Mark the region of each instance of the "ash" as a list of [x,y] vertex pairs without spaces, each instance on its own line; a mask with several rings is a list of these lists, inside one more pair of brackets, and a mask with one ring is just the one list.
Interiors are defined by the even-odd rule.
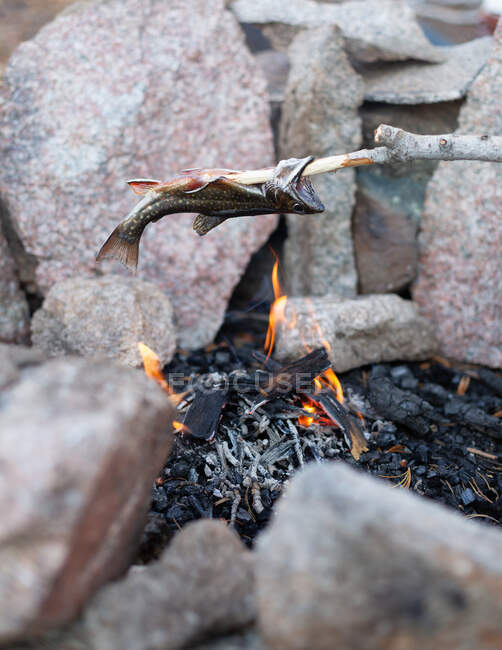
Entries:
[[[235,346],[223,343],[194,353],[179,353],[165,370],[166,374],[179,373],[192,381],[201,379],[217,388],[219,383],[231,386],[223,410],[216,415],[214,435],[208,440],[177,434],[171,455],[154,485],[150,512],[138,559],[145,562],[157,557],[176,531],[190,521],[201,518],[223,518],[249,546],[271,516],[274,504],[291,476],[305,464],[343,461],[392,483],[398,489],[409,489],[459,510],[466,515],[494,525],[502,525],[502,379],[495,373],[482,369],[455,367],[442,360],[434,360],[420,364],[380,364],[339,375],[344,389],[348,417],[358,422],[363,418],[368,450],[357,461],[350,452],[350,442],[338,427],[321,413],[308,413],[301,407],[306,400],[296,393],[276,398],[256,406],[264,398],[254,386],[260,365],[253,359],[253,344]],[[300,416],[315,417],[309,427],[299,423]],[[180,421],[190,405],[188,400],[180,405]],[[239,382],[231,381],[238,374]]]

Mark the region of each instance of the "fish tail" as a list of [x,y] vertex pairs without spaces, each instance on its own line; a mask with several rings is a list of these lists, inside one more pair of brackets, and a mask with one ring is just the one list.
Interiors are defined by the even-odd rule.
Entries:
[[194,218],[193,226],[193,230],[202,237],[211,230],[219,225],[227,219],[227,217],[210,216],[201,214]]
[[96,258],[97,262],[107,258],[119,260],[125,266],[132,270],[136,269],[138,264],[139,248],[139,243],[144,227],[138,228],[129,228],[127,219],[115,228],[106,241],[100,250]]

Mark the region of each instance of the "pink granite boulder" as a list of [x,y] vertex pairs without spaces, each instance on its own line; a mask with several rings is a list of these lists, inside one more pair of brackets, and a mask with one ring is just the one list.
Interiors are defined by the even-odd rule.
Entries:
[[[108,234],[137,201],[123,181],[133,177],[169,178],[182,168],[218,166],[240,168],[260,167],[274,163],[266,83],[248,50],[236,19],[224,7],[223,1],[181,0],[145,4],[139,0],[112,0],[76,4],[42,29],[33,40],[21,44],[8,62],[0,95],[0,187],[12,222],[26,251],[37,257],[36,284],[44,294],[55,282],[79,275],[90,277],[98,272],[118,271],[114,261],[97,267],[93,258]],[[173,215],[148,228],[141,246],[139,277],[156,283],[171,298],[182,345],[195,346],[211,341],[222,320],[227,301],[253,253],[266,239],[276,224],[276,216],[231,220],[202,239],[191,231],[191,215]]]
[[19,343],[26,342],[29,337],[29,310],[25,295],[21,292],[14,260],[10,253],[7,242],[0,227],[0,342],[9,343]]
[[[423,313],[433,322],[442,353],[455,359],[498,367],[502,366],[502,165],[496,163],[460,161],[441,163],[428,188],[423,218],[420,245],[420,270],[413,294]],[[460,114],[458,133],[500,135],[502,131],[502,114],[500,107],[502,92],[502,23],[499,23],[490,60],[472,86],[467,101]]]

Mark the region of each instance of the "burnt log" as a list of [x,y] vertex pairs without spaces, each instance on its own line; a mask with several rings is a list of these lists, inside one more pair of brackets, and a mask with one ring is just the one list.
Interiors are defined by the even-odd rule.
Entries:
[[443,414],[450,420],[460,424],[468,428],[474,429],[497,439],[502,439],[502,421],[498,418],[493,416],[459,396],[452,393],[437,384],[425,384],[422,388],[422,392],[437,404],[442,406]]
[[370,377],[368,398],[375,411],[382,417],[404,425],[411,430],[421,435],[425,435],[429,430],[432,423],[438,422],[438,416],[430,403],[413,393],[397,388],[387,376]]
[[187,411],[183,424],[183,432],[191,435],[192,437],[205,440],[210,440],[215,435],[222,412],[227,400],[229,391],[228,381],[223,384],[213,382],[212,378],[206,378],[206,381],[202,381],[193,389],[193,399],[191,404]]

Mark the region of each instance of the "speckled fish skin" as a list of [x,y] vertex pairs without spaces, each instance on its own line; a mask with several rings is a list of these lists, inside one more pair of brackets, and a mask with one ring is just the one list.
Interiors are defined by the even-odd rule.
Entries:
[[124,221],[119,224],[105,243],[97,256],[98,260],[109,257],[117,259],[127,266],[134,268],[137,266],[139,241],[146,226],[169,214],[199,212],[194,222],[194,230],[201,236],[229,218],[278,213],[312,214],[322,212],[324,208],[308,178],[301,178],[301,173],[312,157],[302,159],[292,159],[280,162],[274,170],[272,179],[263,184],[243,185],[222,176],[227,170],[188,170],[184,175],[163,183],[156,181],[129,181],[138,193],[147,193]]

